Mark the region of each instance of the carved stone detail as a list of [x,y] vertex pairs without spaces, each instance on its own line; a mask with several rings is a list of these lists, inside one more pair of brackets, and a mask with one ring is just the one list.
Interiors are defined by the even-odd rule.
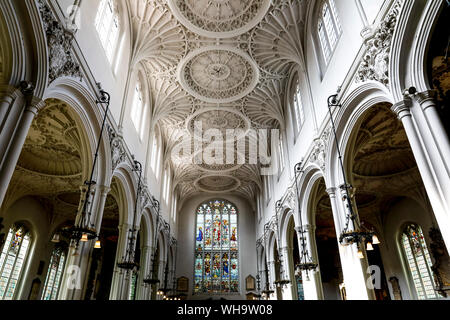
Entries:
[[110,141],[111,151],[112,170],[113,172],[117,168],[119,164],[125,162],[127,158],[126,151],[124,146],[124,142],[122,137],[115,132],[113,128],[108,125],[107,128]]
[[362,82],[372,80],[380,82],[386,86],[389,86],[389,58],[393,34],[397,23],[397,18],[404,0],[400,0],[396,2],[391,10],[375,32],[373,36],[366,41],[367,50],[356,76],[356,82]]
[[65,76],[78,77],[82,80],[82,75],[79,64],[76,60],[72,52],[72,42],[74,38],[74,33],[64,28],[61,22],[57,21],[50,8],[44,0],[38,0],[39,6],[43,23],[47,38],[47,43],[49,50],[49,83],[60,77]]

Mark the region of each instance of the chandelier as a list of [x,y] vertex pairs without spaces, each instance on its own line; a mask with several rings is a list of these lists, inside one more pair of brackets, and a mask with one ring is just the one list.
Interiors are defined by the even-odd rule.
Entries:
[[138,185],[137,189],[133,217],[133,221],[131,229],[129,229],[130,234],[128,238],[129,240],[127,245],[127,249],[124,256],[122,258],[117,264],[118,267],[125,270],[133,270],[139,267],[139,264],[135,260],[135,241],[137,237],[136,235],[137,231],[136,223],[137,209],[140,195],[142,191],[141,183],[142,175],[142,164],[138,161],[134,159],[134,166],[133,171],[138,172],[139,174]]
[[343,177],[344,184],[340,188],[345,192],[342,199],[344,202],[347,210],[346,219],[346,223],[344,228],[339,237],[339,243],[344,246],[348,246],[353,244],[357,244],[358,250],[358,256],[360,259],[364,259],[363,248],[365,247],[369,251],[373,250],[373,244],[378,244],[380,243],[378,238],[374,231],[366,228],[359,220],[357,215],[354,210],[353,203],[353,194],[351,194],[352,186],[348,184],[342,159],[342,155],[340,149],[337,137],[336,129],[331,110],[334,107],[341,107],[341,106],[337,98],[338,94],[328,97],[328,109],[333,132],[336,149],[338,153],[338,158]]
[[150,285],[155,285],[160,282],[160,281],[154,271],[156,270],[156,264],[157,242],[157,237],[159,229],[159,223],[161,218],[160,213],[160,205],[159,201],[152,197],[152,206],[153,208],[156,212],[156,227],[153,242],[152,252],[151,267],[149,274],[143,281],[145,284]]
[[[100,83],[96,83],[100,91],[100,98],[95,102],[98,104],[105,105],[105,111],[94,157],[91,170],[90,179],[84,183],[85,187],[84,191],[81,196],[82,206],[80,206],[80,211],[74,225],[70,227],[63,228],[61,231],[67,238],[71,239],[76,249],[80,242],[87,242],[98,238],[98,235],[94,225],[91,220],[91,197],[93,193],[92,188],[96,183],[94,180],[94,175],[100,147],[101,143],[101,138],[105,128],[110,102],[110,94],[102,89]],[[97,241],[95,245],[99,246],[99,241]]]
[[[279,224],[278,216],[279,212],[282,207],[282,203],[281,200],[280,200],[276,202],[275,207],[275,219],[276,223],[277,231],[278,246],[282,245],[281,244],[280,234],[281,232]],[[290,282],[291,281],[285,278],[283,279],[279,279],[275,281],[274,282],[275,285],[280,288],[281,287],[287,286]],[[285,276],[283,268],[283,262],[282,258],[283,256],[281,251],[278,251],[278,260],[280,267],[280,278],[281,276]]]
[[309,280],[309,271],[316,271],[318,264],[314,262],[308,251],[306,241],[306,236],[304,235],[307,231],[304,230],[303,225],[302,218],[300,200],[299,202],[300,197],[298,185],[298,179],[299,175],[303,172],[302,167],[303,162],[295,164],[294,171],[296,191],[296,199],[298,207],[298,213],[300,222],[301,234],[300,238],[301,242],[301,250],[300,263],[295,266],[297,274],[301,274],[302,271],[306,271],[306,275]]

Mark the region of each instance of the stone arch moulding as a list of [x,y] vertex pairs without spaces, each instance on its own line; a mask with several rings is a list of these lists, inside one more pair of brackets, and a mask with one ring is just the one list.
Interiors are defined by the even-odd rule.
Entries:
[[131,167],[125,164],[123,164],[118,167],[114,173],[113,177],[117,178],[119,192],[117,202],[119,206],[119,226],[125,224],[132,225],[133,221],[133,217],[135,200],[136,194],[135,189],[135,185],[136,181],[133,177],[133,175]]
[[86,146],[83,150],[85,154],[84,165],[87,172],[83,172],[83,178],[89,179],[93,158],[99,137],[101,140],[98,159],[95,178],[98,185],[104,185],[109,186],[112,178],[111,173],[111,155],[109,139],[105,129],[101,138],[99,136],[103,116],[103,112],[96,103],[96,98],[80,82],[70,78],[58,78],[48,86],[44,95],[44,99],[54,98],[66,102],[78,116],[80,122],[83,129],[83,133]]
[[411,75],[411,85],[416,86],[417,92],[423,92],[432,88],[428,81],[427,60],[427,53],[429,45],[433,35],[434,27],[439,18],[439,15],[444,6],[444,1],[428,1],[425,8],[418,26],[416,34],[417,36],[411,50],[412,54],[412,63],[407,64],[410,68],[410,72],[406,73]]
[[[426,91],[430,87],[426,78],[427,73],[426,68],[426,53],[432,30],[439,13],[445,2],[443,1],[406,1],[402,0],[403,5],[399,14],[396,28],[393,35],[389,60],[389,72],[392,94],[396,103],[403,100],[403,91],[411,86],[415,86],[419,91]],[[421,17],[419,23],[416,22],[418,16]],[[410,61],[404,60],[411,56]],[[409,78],[402,76],[407,74]]]
[[[2,14],[2,24],[5,31],[0,37],[0,41],[2,46],[4,62],[8,70],[5,82],[14,86],[21,81],[26,80],[32,81],[35,86],[34,95],[39,98],[43,96],[47,84],[48,70],[48,58],[46,38],[38,7],[34,1],[29,0],[20,2],[6,1],[0,2],[0,11]],[[25,12],[26,20],[20,18],[15,14],[22,9]],[[16,6],[22,6],[25,7],[19,10]],[[11,45],[14,43],[19,45]]]
[[[348,165],[346,169],[345,164],[348,163],[348,145],[351,136],[354,130],[362,119],[362,115],[371,107],[378,103],[385,102],[393,104],[392,96],[385,87],[379,83],[374,81],[370,81],[362,84],[341,100],[341,106],[337,111],[335,118],[336,134],[340,149],[343,157],[344,169],[348,174]],[[326,165],[325,180],[328,187],[337,187],[343,183],[342,172],[338,159],[338,154],[334,137],[333,135],[327,148],[326,157],[325,161]]]

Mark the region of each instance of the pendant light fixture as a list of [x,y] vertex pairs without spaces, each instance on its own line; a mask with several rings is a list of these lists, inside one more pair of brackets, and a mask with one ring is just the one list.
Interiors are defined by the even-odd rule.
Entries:
[[157,243],[158,239],[159,225],[160,221],[162,218],[160,214],[160,202],[153,197],[152,198],[152,207],[154,210],[156,214],[156,227],[153,240],[153,244],[150,265],[150,270],[149,274],[143,281],[145,284],[153,286],[160,282],[155,272],[156,270],[156,263]]
[[142,164],[138,161],[134,159],[134,166],[133,171],[137,172],[139,173],[138,178],[138,185],[136,191],[135,202],[133,216],[133,220],[131,228],[129,230],[129,234],[127,246],[125,254],[122,258],[117,264],[118,267],[129,271],[133,270],[139,267],[139,264],[135,260],[135,241],[137,238],[137,234],[136,219],[138,212],[139,199],[141,194],[142,189],[141,185],[142,173]]
[[296,265],[296,270],[298,274],[301,274],[304,270],[308,279],[309,279],[309,272],[312,271],[314,272],[317,268],[318,264],[314,262],[308,251],[306,242],[306,238],[305,234],[306,232],[303,228],[302,215],[301,211],[301,207],[299,199],[300,199],[300,195],[298,185],[298,179],[299,175],[303,172],[302,168],[303,162],[295,164],[294,170],[296,193],[296,199],[301,231],[300,229],[301,237],[300,235],[301,245],[301,252],[300,263]]
[[347,183],[346,172],[343,164],[342,157],[336,131],[336,129],[331,109],[337,107],[341,107],[341,106],[338,100],[338,94],[328,97],[328,109],[332,128],[334,137],[335,146],[338,154],[338,158],[343,178],[343,184],[341,188],[345,193],[343,197],[347,211],[346,218],[346,223],[344,228],[340,235],[339,239],[340,245],[347,246],[356,243],[359,249],[358,255],[361,259],[364,258],[361,248],[364,248],[366,243],[371,242],[375,243],[375,242],[379,243],[378,239],[373,231],[368,230],[361,224],[357,215],[354,210],[353,201],[353,196],[350,191],[353,187]]
[[91,207],[92,187],[97,183],[94,181],[94,177],[99,151],[101,144],[101,138],[105,129],[110,103],[110,94],[102,89],[100,83],[97,83],[101,97],[96,102],[97,104],[105,106],[105,110],[94,157],[91,170],[90,179],[84,183],[85,186],[84,191],[81,196],[81,200],[82,204],[78,213],[75,224],[71,227],[65,228],[62,232],[70,238],[74,247],[77,248],[80,241],[83,242],[87,242],[90,240],[97,239],[98,235],[94,224],[91,220]]

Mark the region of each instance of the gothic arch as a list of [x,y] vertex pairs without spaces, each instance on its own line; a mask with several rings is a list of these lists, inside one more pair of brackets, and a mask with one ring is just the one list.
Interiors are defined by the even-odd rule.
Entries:
[[[403,91],[411,86],[415,87],[421,92],[431,89],[428,79],[426,55],[433,28],[441,11],[445,4],[445,1],[428,1],[430,2],[405,1],[398,17],[397,25],[392,40],[390,56],[389,73],[392,93],[395,99],[395,102],[403,100]],[[417,25],[417,16],[421,16],[420,22]],[[408,62],[406,57],[410,57]],[[403,78],[401,75],[407,75]]]
[[[362,120],[361,116],[371,107],[382,102],[393,103],[391,95],[384,86],[377,82],[371,81],[359,86],[341,101],[341,105],[337,112],[335,119],[336,132],[337,138],[343,158],[346,171],[348,172],[350,162],[348,158],[351,136],[354,130]],[[342,173],[338,159],[339,159],[333,134],[331,132],[326,154],[326,171],[325,180],[328,187],[336,187],[343,183],[342,178]]]
[[45,93],[44,99],[54,98],[65,102],[70,105],[77,115],[79,124],[83,129],[83,149],[81,153],[83,156],[83,164],[85,168],[85,172],[83,172],[83,179],[88,180],[90,176],[94,153],[97,146],[98,140],[100,138],[101,140],[96,170],[94,178],[98,185],[104,185],[109,186],[111,182],[111,155],[109,139],[105,129],[103,135],[99,137],[103,115],[103,112],[96,103],[97,100],[83,84],[71,78],[64,77],[57,79],[50,84]]

